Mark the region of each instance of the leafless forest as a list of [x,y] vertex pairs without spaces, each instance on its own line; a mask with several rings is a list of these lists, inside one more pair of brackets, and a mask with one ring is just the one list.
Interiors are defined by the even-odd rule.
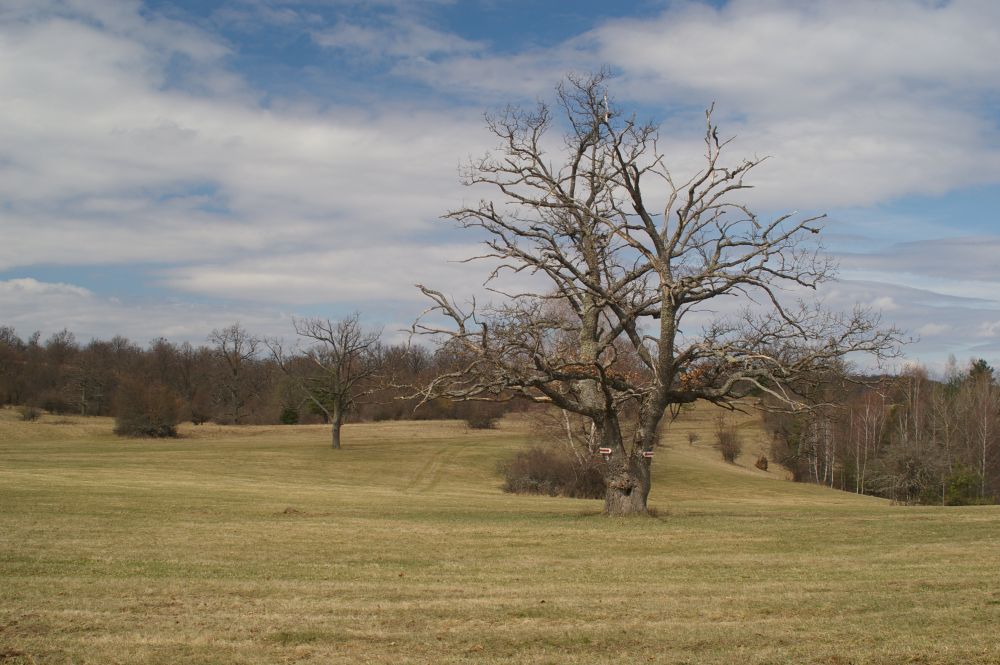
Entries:
[[[772,412],[762,414],[772,444],[772,460],[790,469],[796,480],[913,503],[952,505],[995,502],[1000,492],[1000,388],[994,370],[982,360],[963,367],[953,364],[945,377],[934,379],[919,367],[896,376],[864,377],[842,375],[814,389],[812,408],[795,414]],[[0,327],[0,403],[19,407],[25,419],[44,413],[113,416],[141,413],[149,427],[173,426],[182,421],[240,424],[322,423],[330,421],[328,397],[319,387],[329,372],[309,357],[308,346],[282,358],[286,371],[264,342],[236,324],[213,332],[205,345],[175,344],[162,338],[143,347],[122,337],[81,343],[67,330],[43,340],[37,333],[21,338],[11,327]],[[421,404],[401,386],[418,385],[457,363],[444,348],[434,351],[421,346],[383,345],[377,342],[365,348],[364,366],[375,369],[353,385],[344,418],[348,422],[406,419],[463,419],[474,427],[487,427],[507,410],[526,408],[523,402],[486,403],[434,399]]]

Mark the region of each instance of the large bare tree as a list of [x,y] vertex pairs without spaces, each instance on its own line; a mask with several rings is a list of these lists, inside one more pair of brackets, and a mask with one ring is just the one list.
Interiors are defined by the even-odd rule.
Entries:
[[[754,394],[769,394],[787,403],[796,403],[795,383],[852,352],[892,353],[898,340],[896,330],[879,330],[877,317],[860,309],[846,315],[828,313],[817,306],[786,305],[785,288],[813,287],[832,277],[834,267],[818,250],[819,217],[797,218],[794,213],[763,219],[735,197],[763,158],[729,160],[709,108],[704,137],[704,164],[694,176],[682,182],[673,178],[657,145],[658,128],[623,113],[607,95],[605,74],[569,78],[557,88],[556,104],[509,109],[487,116],[487,128],[499,141],[498,149],[466,166],[465,183],[491,187],[497,197],[451,212],[447,217],[486,235],[484,258],[498,264],[487,280],[503,298],[486,309],[460,304],[439,290],[417,285],[433,303],[414,325],[414,332],[442,338],[458,364],[425,387],[425,398],[502,399],[517,395],[587,417],[607,457],[605,513],[612,515],[646,513],[651,460],[661,421],[673,407],[702,400],[725,405]],[[507,271],[541,277],[545,285],[529,292],[503,293],[495,280]],[[740,315],[710,316],[736,295],[747,307]],[[550,154],[551,132],[564,127],[563,142]]]
[[284,373],[291,378],[307,397],[325,416],[331,426],[331,444],[334,449],[341,449],[341,429],[345,417],[362,392],[364,382],[372,379],[379,370],[381,357],[380,330],[367,330],[361,325],[359,313],[337,321],[318,318],[296,319],[294,325],[296,332],[308,344],[304,350],[288,354],[277,340],[269,340],[268,345],[274,358]]

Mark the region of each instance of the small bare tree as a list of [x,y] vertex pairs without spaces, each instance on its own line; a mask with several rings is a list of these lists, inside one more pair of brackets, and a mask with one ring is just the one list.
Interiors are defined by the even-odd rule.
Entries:
[[733,464],[742,452],[743,444],[737,429],[733,424],[728,422],[720,415],[716,421],[715,436],[716,440],[714,446],[720,453],[724,461]]
[[[700,399],[723,405],[755,393],[768,393],[787,403],[796,403],[795,381],[852,352],[893,353],[898,341],[897,330],[879,330],[877,317],[859,309],[849,315],[832,314],[812,305],[785,306],[779,292],[786,286],[814,287],[832,276],[833,266],[807,241],[820,231],[817,217],[797,220],[792,213],[765,220],[734,198],[762,157],[731,162],[722,158],[731,141],[721,139],[709,108],[706,117],[704,166],[689,181],[675,181],[657,147],[657,127],[624,114],[608,96],[605,74],[570,78],[558,88],[556,108],[566,129],[560,165],[547,152],[546,137],[557,121],[552,107],[510,108],[487,117],[488,130],[500,141],[496,151],[472,162],[465,172],[466,184],[492,186],[506,206],[487,199],[447,215],[465,227],[486,233],[484,257],[499,262],[488,283],[507,270],[546,277],[547,286],[535,292],[505,294],[502,304],[485,309],[461,305],[438,290],[418,285],[432,305],[414,325],[414,333],[437,336],[460,363],[424,387],[424,398],[495,399],[518,395],[584,416],[593,423],[599,448],[607,448],[605,513],[612,515],[646,513],[651,459],[660,422],[669,410]],[[716,317],[694,335],[691,314],[711,312],[714,302],[741,296],[753,305],[740,316]],[[631,438],[623,439],[622,418],[634,413]],[[661,189],[665,196],[655,207],[649,200]]]
[[355,313],[339,321],[316,318],[298,319],[293,321],[296,333],[309,345],[299,353],[287,353],[278,340],[269,340],[268,345],[276,362],[285,374],[291,378],[307,397],[326,417],[331,426],[331,440],[333,449],[341,449],[341,429],[345,417],[361,393],[362,383],[373,378],[379,369],[381,352],[381,330],[365,330],[361,324],[359,314]]

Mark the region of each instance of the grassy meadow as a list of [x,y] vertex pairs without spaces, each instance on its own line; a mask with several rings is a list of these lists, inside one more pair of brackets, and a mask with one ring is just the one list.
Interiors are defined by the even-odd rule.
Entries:
[[[764,439],[752,420],[740,426],[751,448],[734,466],[723,463],[710,445],[714,410],[705,407],[684,415],[667,430],[655,458],[654,519],[602,518],[600,501],[503,495],[495,464],[531,439],[531,423],[511,418],[494,431],[467,431],[460,422],[346,425],[342,451],[328,449],[328,430],[314,426],[253,427],[185,426],[180,440],[122,440],[112,435],[110,419],[45,416],[40,422],[21,422],[13,409],[0,410],[0,663],[559,663],[1000,663],[1000,507],[916,508],[790,482],[774,467],[768,474],[753,468],[753,450]],[[691,430],[701,433],[696,446],[687,441]]]

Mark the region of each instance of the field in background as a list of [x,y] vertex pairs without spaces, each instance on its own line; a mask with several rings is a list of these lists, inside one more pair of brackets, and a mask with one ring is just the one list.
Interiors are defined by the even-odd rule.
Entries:
[[[653,519],[612,520],[600,516],[601,502],[501,494],[495,464],[529,440],[529,425],[509,419],[496,431],[470,432],[458,423],[391,423],[346,426],[343,451],[331,451],[325,427],[186,427],[179,441],[122,441],[111,435],[111,420],[45,416],[39,423],[21,423],[8,408],[0,411],[0,663],[612,663],[1000,663],[1000,507],[894,507],[880,500],[789,482],[751,467],[764,438],[749,419],[740,426],[750,445],[737,466],[725,465],[711,448],[714,408],[687,412],[667,430],[654,462]],[[687,443],[691,428],[701,434],[697,446]]]

